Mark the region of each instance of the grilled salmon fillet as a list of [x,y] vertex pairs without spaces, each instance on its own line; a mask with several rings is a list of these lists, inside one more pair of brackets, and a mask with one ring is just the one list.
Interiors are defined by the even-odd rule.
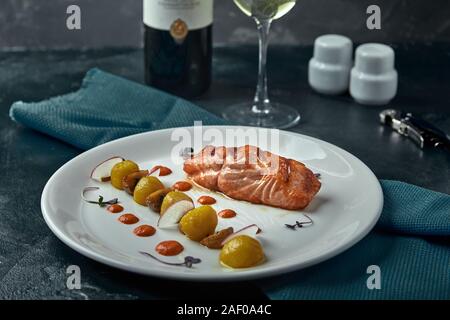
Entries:
[[276,155],[270,152],[261,150],[257,147],[247,145],[242,147],[232,148],[207,146],[198,153],[185,161],[183,169],[191,180],[205,188],[223,193],[233,199],[242,200],[257,204],[263,204],[290,210],[303,209],[309,204],[320,189],[321,184],[312,171],[307,168],[303,163]]

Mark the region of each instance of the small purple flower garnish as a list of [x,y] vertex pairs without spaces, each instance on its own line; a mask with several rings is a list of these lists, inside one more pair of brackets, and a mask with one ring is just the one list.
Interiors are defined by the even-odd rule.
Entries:
[[201,259],[192,257],[193,256],[186,256],[184,262],[178,263],[172,263],[164,261],[149,253],[140,251],[140,253],[146,256],[150,257],[155,260],[159,262],[167,265],[176,266],[184,266],[188,268],[192,268],[193,265],[201,263]]
[[186,267],[191,268],[193,264],[196,264],[201,263],[201,259],[192,257],[193,256],[186,256],[185,258],[185,262],[184,262],[186,266]]
[[308,226],[313,224],[313,220],[308,216],[304,214],[303,215],[309,220],[307,221],[302,221],[304,222],[296,221],[295,224],[285,224],[286,227],[292,230],[296,230],[298,228],[303,228],[304,226]]

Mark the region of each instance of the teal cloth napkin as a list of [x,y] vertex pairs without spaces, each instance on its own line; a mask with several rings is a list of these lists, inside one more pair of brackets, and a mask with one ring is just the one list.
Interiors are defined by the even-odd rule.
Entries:
[[[326,262],[301,271],[258,282],[270,298],[277,299],[357,299],[450,298],[450,196],[400,182],[383,180],[382,184],[384,195],[384,209],[375,230],[359,243],[340,255]],[[60,139],[80,148],[87,149],[111,140],[136,133],[170,127],[189,126],[196,120],[202,120],[204,124],[224,124],[223,120],[184,100],[96,69],[88,71],[80,89],[76,92],[35,103],[16,102],[11,107],[10,114],[13,119],[27,126]],[[369,290],[366,285],[368,275],[365,271],[369,265],[378,265],[381,271],[381,289]]]
[[[338,299],[450,299],[450,195],[440,193],[397,181],[381,180],[384,196],[384,206],[382,214],[374,230],[355,246],[334,258],[315,266],[289,274],[261,281],[262,290],[272,299],[323,299],[327,300]],[[367,268],[373,264],[380,268],[380,289],[368,289],[367,282],[373,271],[367,272]]]
[[50,135],[82,149],[88,149],[114,139],[142,132],[166,128],[186,126],[192,126],[195,120],[201,120],[204,125],[226,124],[224,120],[187,101],[163,92],[96,69],[88,71],[78,91],[39,102],[33,103],[25,103],[21,101],[14,103],[10,109],[10,118],[26,126]]

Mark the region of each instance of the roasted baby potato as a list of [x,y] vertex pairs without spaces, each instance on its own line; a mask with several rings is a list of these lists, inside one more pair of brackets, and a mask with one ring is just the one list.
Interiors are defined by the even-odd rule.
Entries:
[[206,237],[210,235],[214,234],[218,221],[217,215],[215,210],[211,206],[205,205],[197,208],[193,209],[184,215],[180,221],[179,227],[181,232],[185,234],[188,238],[194,241],[200,241]]
[[227,267],[234,268],[246,268],[255,266],[261,263],[265,260],[265,256],[261,245],[259,241],[249,236],[245,235],[241,235],[236,237],[225,243],[220,253],[220,260],[221,264]]
[[201,240],[200,243],[210,249],[221,249],[222,247],[222,241],[224,240],[234,232],[233,228],[229,226],[229,228],[224,229],[217,232]]
[[122,179],[126,176],[134,172],[135,172],[139,171],[139,167],[137,164],[130,160],[125,160],[121,162],[120,162],[113,166],[111,170],[111,184],[116,188],[122,190],[123,188],[122,183]]
[[134,172],[122,178],[122,187],[125,191],[131,195],[133,195],[135,187],[139,180],[144,177],[148,175],[149,171],[147,170],[139,170],[141,171]]
[[161,206],[163,202],[164,198],[168,193],[172,191],[172,189],[170,188],[166,188],[164,189],[160,189],[152,193],[148,196],[147,197],[145,201],[147,206],[155,212],[160,213],[161,211]]
[[163,189],[164,189],[164,186],[161,181],[157,178],[153,176],[146,176],[142,178],[141,178],[137,184],[134,190],[133,197],[135,202],[142,205],[146,205],[146,199],[149,195],[158,190]]

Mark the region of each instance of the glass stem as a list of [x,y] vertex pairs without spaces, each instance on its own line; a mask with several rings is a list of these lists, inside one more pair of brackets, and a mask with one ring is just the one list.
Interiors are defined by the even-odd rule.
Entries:
[[271,19],[265,20],[261,20],[255,19],[257,25],[259,37],[259,65],[258,80],[254,102],[252,107],[252,111],[256,113],[263,114],[267,114],[270,112],[271,108],[267,87],[267,78],[266,63],[267,59],[268,37],[270,29],[271,23]]

